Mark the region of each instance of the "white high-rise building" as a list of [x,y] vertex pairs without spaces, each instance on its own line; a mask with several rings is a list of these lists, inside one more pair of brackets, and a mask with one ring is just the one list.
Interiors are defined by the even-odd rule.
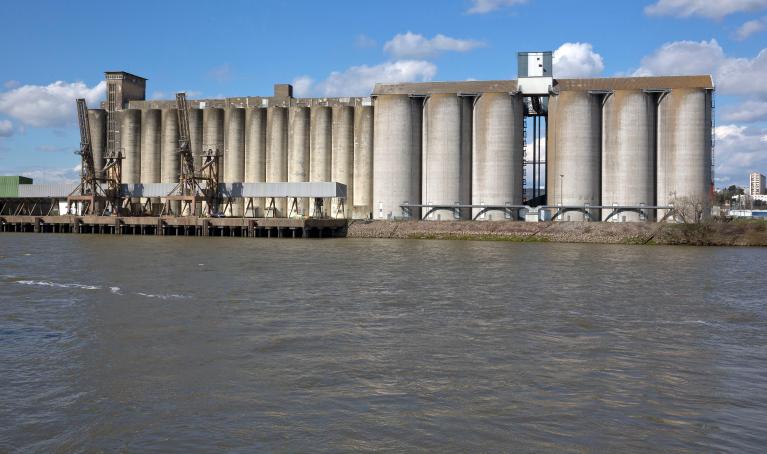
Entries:
[[749,174],[750,187],[749,191],[749,195],[756,196],[765,194],[765,175],[761,174],[757,172],[753,172]]

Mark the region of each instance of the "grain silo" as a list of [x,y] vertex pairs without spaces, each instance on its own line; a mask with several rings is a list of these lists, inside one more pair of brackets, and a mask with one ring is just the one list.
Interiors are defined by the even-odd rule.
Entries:
[[373,210],[375,219],[408,218],[419,218],[420,208],[402,208],[402,204],[421,205],[421,157],[422,99],[406,95],[381,95],[376,98],[374,116]]

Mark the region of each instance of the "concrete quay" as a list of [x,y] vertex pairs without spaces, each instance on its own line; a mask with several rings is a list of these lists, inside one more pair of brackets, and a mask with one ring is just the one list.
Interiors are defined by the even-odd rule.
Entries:
[[347,226],[347,219],[313,219],[269,218],[205,218],[192,216],[184,217],[165,217],[73,216],[0,216],[0,232],[68,233],[91,234],[188,236],[291,238],[322,238],[346,236]]

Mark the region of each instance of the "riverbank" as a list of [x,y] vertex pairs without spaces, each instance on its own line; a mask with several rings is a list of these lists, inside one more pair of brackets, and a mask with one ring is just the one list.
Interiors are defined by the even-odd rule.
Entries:
[[535,223],[500,221],[354,221],[349,224],[347,236],[351,238],[432,239],[479,240],[523,242],[557,242],[580,243],[692,245],[713,246],[767,246],[767,221],[753,221],[714,222],[696,225],[656,223],[546,222]]

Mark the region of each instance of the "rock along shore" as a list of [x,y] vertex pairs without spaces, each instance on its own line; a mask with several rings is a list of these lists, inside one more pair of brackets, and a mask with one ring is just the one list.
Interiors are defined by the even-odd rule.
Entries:
[[626,244],[705,245],[712,246],[767,246],[767,221],[753,221],[713,222],[702,224],[567,222],[545,222],[535,223],[500,221],[352,221],[348,228],[347,237],[352,238],[489,240],[497,241]]

